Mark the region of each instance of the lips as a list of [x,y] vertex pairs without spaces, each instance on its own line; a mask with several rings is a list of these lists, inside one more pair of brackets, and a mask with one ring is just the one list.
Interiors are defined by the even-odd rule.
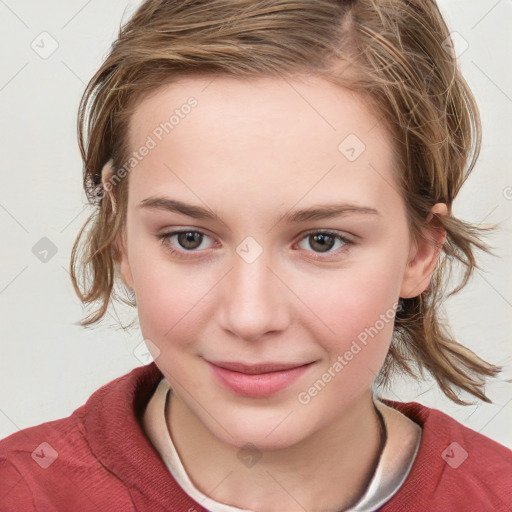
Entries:
[[238,362],[210,362],[219,367],[229,370],[246,374],[262,374],[280,371],[283,371],[303,366],[309,363],[271,363],[249,364]]
[[262,398],[271,396],[285,389],[307,372],[314,363],[277,363],[273,362],[256,364],[247,364],[239,362],[216,362],[214,363],[207,361],[216,381],[224,388],[236,394],[253,398]]

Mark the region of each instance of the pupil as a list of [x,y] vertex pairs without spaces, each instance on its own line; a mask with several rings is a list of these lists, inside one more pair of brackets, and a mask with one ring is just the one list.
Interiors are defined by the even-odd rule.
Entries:
[[[181,233],[179,236],[184,238],[184,240],[180,239],[180,244],[184,247],[188,249],[192,249],[198,247],[197,240],[201,237],[200,233],[190,232],[184,232],[186,233]],[[191,243],[193,247],[191,247],[187,244]],[[184,243],[181,242],[183,241]]]
[[[320,252],[326,252],[331,248],[332,248],[334,241],[332,236],[324,234],[318,234],[313,236],[314,243],[312,245],[313,248],[315,244],[318,244],[319,249],[320,247]],[[331,243],[326,243],[326,239],[330,239]]]

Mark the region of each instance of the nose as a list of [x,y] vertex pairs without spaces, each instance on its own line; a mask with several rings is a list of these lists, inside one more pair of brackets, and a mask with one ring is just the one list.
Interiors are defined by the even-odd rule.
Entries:
[[233,268],[223,281],[223,296],[221,308],[221,323],[223,328],[242,340],[255,341],[267,334],[280,332],[286,329],[290,319],[290,312],[288,306],[291,293],[283,283],[276,270],[272,268],[272,264],[264,251],[256,260],[250,263],[234,253]]

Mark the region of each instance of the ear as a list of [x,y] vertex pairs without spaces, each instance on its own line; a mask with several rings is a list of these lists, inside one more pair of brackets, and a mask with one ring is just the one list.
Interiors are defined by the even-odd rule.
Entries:
[[446,239],[446,232],[439,221],[437,217],[446,217],[448,213],[447,205],[443,203],[435,203],[426,219],[426,224],[423,231],[423,237],[420,237],[412,243],[407,265],[405,270],[399,297],[406,298],[411,298],[419,295],[428,288],[434,271],[438,261],[440,251]]
[[[133,282],[133,278],[130,267],[127,250],[125,227],[122,227],[122,232],[112,244],[115,262],[118,266],[119,273],[124,283],[130,290],[134,291]],[[102,207],[107,209],[110,213],[109,220],[117,213],[117,206],[115,197],[113,193],[112,177],[115,172],[112,158],[103,167],[101,173],[101,182],[104,194]],[[105,200],[109,202],[108,207]]]
[[106,204],[108,200],[110,211],[110,216],[115,215],[117,210],[117,206],[114,194],[112,190],[113,188],[113,182],[112,178],[115,173],[113,162],[113,159],[111,159],[105,163],[101,171],[101,185],[103,192],[103,201],[102,208],[109,210],[108,209]]

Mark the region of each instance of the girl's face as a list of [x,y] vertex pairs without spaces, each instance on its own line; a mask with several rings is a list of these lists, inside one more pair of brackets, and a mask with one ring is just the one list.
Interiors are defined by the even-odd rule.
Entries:
[[[413,242],[408,230],[405,206],[396,184],[391,138],[384,126],[356,96],[316,77],[297,81],[266,78],[244,81],[229,77],[192,77],[163,87],[142,102],[131,120],[129,142],[135,165],[130,172],[126,238],[120,268],[124,280],[135,292],[142,333],[177,398],[220,440],[238,448],[250,442],[263,450],[291,446],[332,423],[369,395],[370,387],[385,358],[392,336],[394,310],[399,297],[415,296],[429,284],[428,250]],[[244,369],[255,374],[220,369],[211,363],[254,365],[276,363],[278,367]],[[279,367],[288,366],[296,369],[268,374]]]

